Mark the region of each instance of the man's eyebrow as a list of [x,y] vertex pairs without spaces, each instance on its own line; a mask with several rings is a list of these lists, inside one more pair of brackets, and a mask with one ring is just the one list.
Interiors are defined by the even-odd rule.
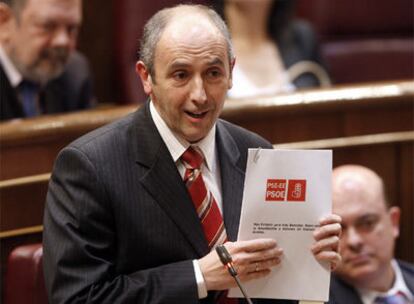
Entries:
[[364,214],[357,218],[356,221],[361,220],[363,220],[373,218],[379,217],[381,215],[374,213],[368,213]]
[[189,66],[190,66],[190,64],[183,61],[175,60],[177,61],[172,62],[172,63],[169,67],[168,69],[171,70],[175,70],[181,68],[185,68]]
[[207,63],[210,66],[217,65],[224,66],[224,62],[219,58],[215,58],[213,59]]

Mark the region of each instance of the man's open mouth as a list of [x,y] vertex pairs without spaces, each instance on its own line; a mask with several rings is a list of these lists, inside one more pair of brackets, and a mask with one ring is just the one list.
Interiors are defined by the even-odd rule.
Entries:
[[200,119],[198,118],[203,118],[207,113],[209,111],[207,111],[200,113],[196,113],[188,111],[184,111],[187,112],[185,113],[194,118]]

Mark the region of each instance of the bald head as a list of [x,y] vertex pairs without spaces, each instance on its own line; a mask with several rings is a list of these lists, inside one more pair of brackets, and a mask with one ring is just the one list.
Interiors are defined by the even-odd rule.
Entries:
[[357,287],[385,292],[392,285],[394,274],[391,266],[396,238],[399,234],[399,225],[400,211],[398,207],[387,207],[382,179],[371,169],[357,165],[346,165],[338,167],[333,170],[333,182],[332,186],[333,198],[333,212],[342,217],[342,234],[340,239],[339,250],[342,257],[342,263],[336,270],[336,274],[349,283]]
[[[215,27],[222,36],[226,43],[228,51],[229,64],[233,59],[233,49],[229,32],[227,27],[221,17],[213,10],[203,5],[178,5],[171,8],[166,8],[156,13],[145,25],[140,47],[140,59],[146,66],[149,72],[154,78],[155,74],[154,67],[154,60],[156,51],[156,47],[160,39],[166,28],[174,22],[189,22],[188,18],[193,18],[193,25],[207,21]],[[187,23],[186,25],[188,30],[192,30],[192,25]]]
[[345,207],[345,206],[349,200],[364,202],[362,201],[375,201],[380,204],[384,204],[384,208],[388,205],[385,193],[383,181],[375,172],[368,168],[358,165],[343,165],[334,169],[332,174],[333,182],[332,184],[334,208]]

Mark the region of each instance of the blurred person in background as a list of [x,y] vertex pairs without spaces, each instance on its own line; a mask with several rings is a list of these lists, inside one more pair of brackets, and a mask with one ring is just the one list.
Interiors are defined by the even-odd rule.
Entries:
[[399,234],[400,209],[389,204],[386,197],[383,180],[373,171],[368,168],[357,165],[345,165],[333,169],[333,212],[342,217],[342,234],[340,238],[339,252],[342,257],[342,261],[336,270],[331,282],[330,304],[403,304],[414,303],[414,265],[395,260],[394,255],[395,241]]
[[1,102],[0,121],[16,118],[37,116],[42,114],[66,112],[89,108],[94,102],[91,85],[89,65],[85,57],[75,51],[76,42],[82,17],[82,0],[2,0],[0,4],[0,64]]
[[216,10],[226,21],[230,29],[235,50],[236,62],[233,72],[234,85],[227,95],[231,98],[240,98],[291,92],[298,88],[313,87],[321,85],[329,85],[329,78],[321,63],[317,46],[316,38],[311,28],[306,22],[292,19],[296,1],[288,0],[214,0],[213,5]]

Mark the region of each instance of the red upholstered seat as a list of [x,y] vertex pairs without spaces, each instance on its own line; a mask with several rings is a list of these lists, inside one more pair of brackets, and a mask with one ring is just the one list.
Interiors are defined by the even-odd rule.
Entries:
[[44,282],[42,264],[42,244],[38,243],[39,244],[23,245],[14,249],[9,256],[6,278],[5,304],[48,304]]
[[298,0],[297,15],[311,22],[318,33],[321,43],[321,52],[324,60],[327,64],[334,83],[353,83],[385,80],[412,79],[414,75],[414,2],[410,0],[395,0],[391,1],[363,0],[336,1],[328,0],[316,0],[310,1]]

